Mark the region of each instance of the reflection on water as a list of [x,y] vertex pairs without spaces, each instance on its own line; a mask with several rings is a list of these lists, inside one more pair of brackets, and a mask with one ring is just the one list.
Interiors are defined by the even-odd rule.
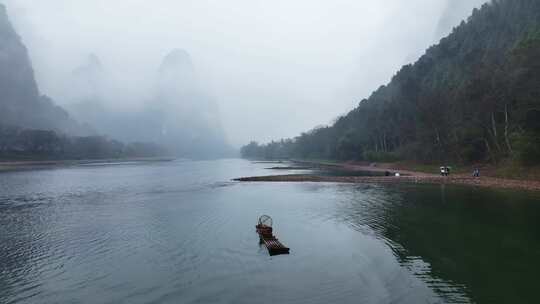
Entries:
[[535,286],[540,268],[540,204],[539,194],[509,191],[479,190],[475,188],[419,185],[399,185],[363,190],[347,188],[348,196],[343,199],[334,213],[336,220],[348,223],[352,228],[365,233],[372,232],[392,248],[399,263],[424,281],[448,302],[457,303],[472,301],[479,303],[534,303],[537,296]]
[[[243,184],[230,182],[233,177],[269,174],[263,169],[269,165],[238,160],[206,161],[87,167],[31,172],[13,172],[0,175],[0,303],[254,303],[511,303],[531,303],[536,299],[534,286],[539,268],[540,242],[538,195],[467,188],[418,185],[408,186],[260,183]],[[258,237],[254,231],[255,221],[260,214],[272,214],[279,238],[292,249],[289,256],[269,257],[266,251],[258,246]]]

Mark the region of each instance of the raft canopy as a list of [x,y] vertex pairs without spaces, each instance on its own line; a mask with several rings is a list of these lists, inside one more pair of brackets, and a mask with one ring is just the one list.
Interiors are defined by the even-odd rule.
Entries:
[[263,215],[259,217],[258,224],[261,226],[272,227],[273,221],[271,217],[267,215]]

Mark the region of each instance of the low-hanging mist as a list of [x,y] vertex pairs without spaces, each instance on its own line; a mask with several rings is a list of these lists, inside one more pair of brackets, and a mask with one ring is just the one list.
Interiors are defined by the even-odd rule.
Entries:
[[52,0],[38,3],[30,0],[4,0],[15,26],[29,49],[41,90],[63,106],[80,103],[81,92],[74,92],[74,70],[87,64],[89,54],[95,54],[104,70],[99,79],[106,93],[100,102],[102,106],[120,113],[136,113],[147,107],[156,96],[156,78],[163,60],[174,49],[184,49],[190,56],[206,96],[217,106],[211,113],[218,113],[226,137],[233,145],[238,146],[252,139],[264,141],[276,138],[293,136],[322,123],[329,123],[336,117],[348,111],[380,85],[387,82],[398,68],[417,59],[426,47],[446,34],[485,0],[416,0],[404,2],[395,0],[373,1],[255,1],[239,0],[231,2],[203,1],[192,2],[163,0],[149,2],[136,0],[106,1],[80,1]]
[[187,157],[201,158],[232,155],[233,151],[227,142],[221,123],[218,107],[214,99],[208,94],[204,84],[200,81],[190,56],[185,50],[175,49],[167,55],[155,73],[149,74],[145,82],[153,85],[150,95],[130,96],[131,107],[117,106],[115,97],[122,99],[120,92],[116,92],[110,84],[114,82],[108,75],[99,58],[94,54],[89,56],[86,63],[73,71],[71,89],[67,90],[70,101],[67,106],[71,114],[78,120],[94,127],[97,132],[127,142],[153,142],[167,149],[171,154]]

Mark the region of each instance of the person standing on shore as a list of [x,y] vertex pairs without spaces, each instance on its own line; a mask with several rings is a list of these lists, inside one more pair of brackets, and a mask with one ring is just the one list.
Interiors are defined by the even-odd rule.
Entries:
[[446,166],[442,166],[441,169],[441,176],[449,176],[450,174],[450,167]]
[[441,172],[441,176],[449,176],[450,170],[451,169],[447,166],[444,166],[440,167]]

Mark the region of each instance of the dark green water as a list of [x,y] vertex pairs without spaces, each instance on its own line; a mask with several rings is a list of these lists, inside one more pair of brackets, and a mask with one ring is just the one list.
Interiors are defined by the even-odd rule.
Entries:
[[[386,186],[297,183],[241,183],[229,182],[234,177],[276,173],[265,169],[268,165],[239,160],[81,167],[52,170],[0,174],[0,303],[398,303],[537,303],[540,265],[540,196],[534,193],[423,185],[396,185]],[[259,246],[254,227],[257,217],[262,214],[273,215],[277,237],[292,249],[291,255],[271,257]]]

